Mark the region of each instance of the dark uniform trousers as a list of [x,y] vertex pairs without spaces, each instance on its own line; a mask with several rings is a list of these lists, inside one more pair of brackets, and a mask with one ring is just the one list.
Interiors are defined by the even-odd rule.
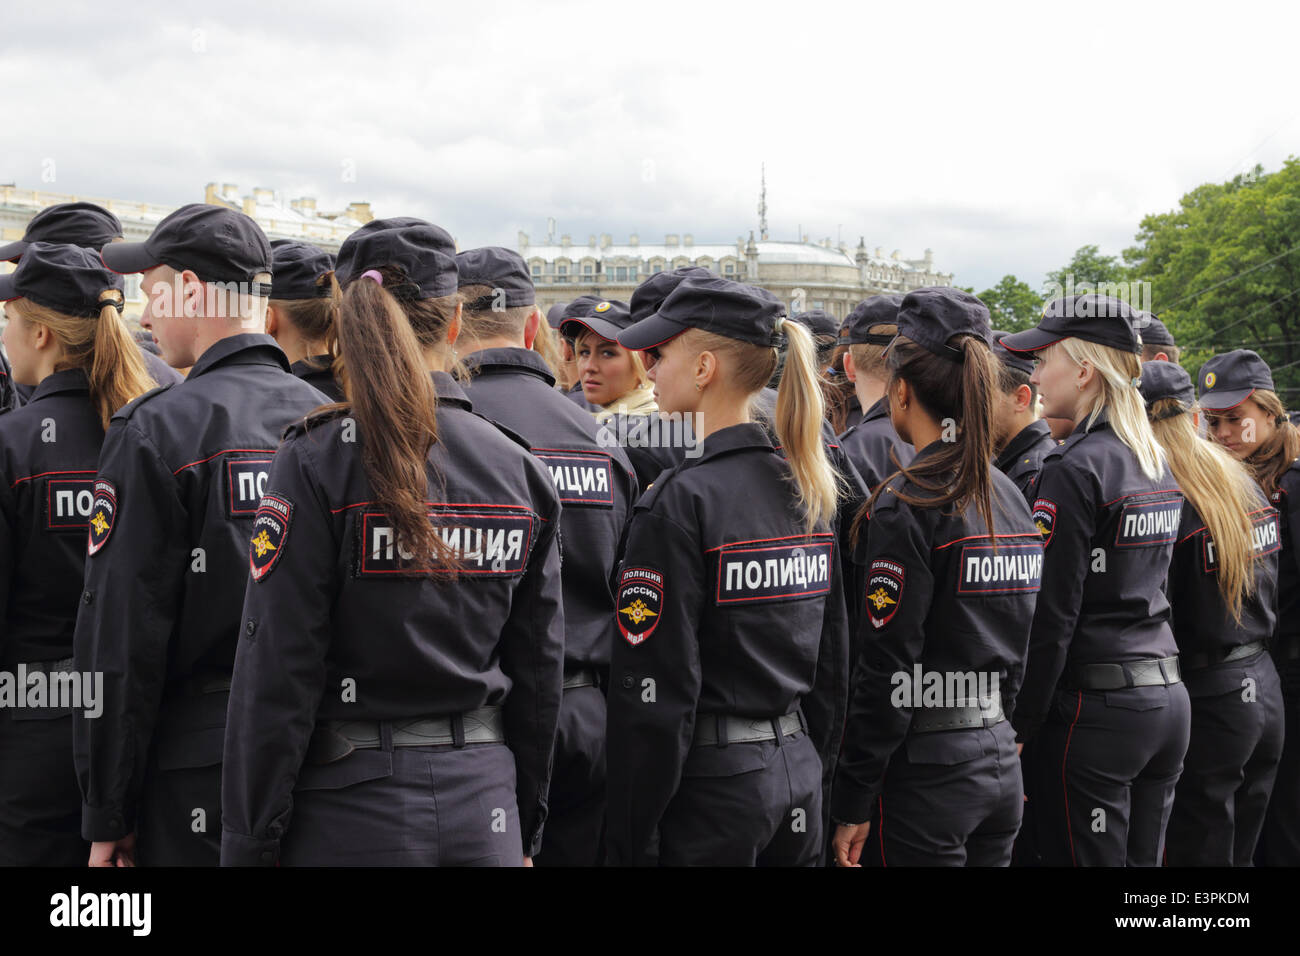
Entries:
[[1222,663],[1185,675],[1191,702],[1191,736],[1166,835],[1166,863],[1170,866],[1249,866],[1259,837],[1283,746],[1283,710],[1279,676],[1267,651],[1240,662]]
[[1278,662],[1284,706],[1284,745],[1278,767],[1255,862],[1262,866],[1300,866],[1300,658]]
[[807,734],[799,732],[778,742],[767,741],[695,746],[684,764],[680,785],[661,820],[661,866],[817,866],[822,858],[822,763]]
[[864,866],[1008,866],[1013,844],[1020,827],[1024,802],[1021,767],[1010,722],[1003,721],[989,728],[944,731],[909,735],[888,766],[882,794],[873,813],[871,830],[859,861]]
[[1165,834],[1189,738],[1191,704],[1185,685],[1178,684],[1107,691],[1058,690],[1040,734],[1026,746],[1023,754],[1027,791],[1033,810],[1034,841],[1044,866],[1160,866],[1162,861]]
[[86,866],[91,845],[80,837],[80,794],[72,763],[71,711],[67,709],[0,708],[0,765],[7,771],[0,775],[0,866]]
[[603,861],[606,768],[605,743],[606,702],[600,688],[589,686],[565,689],[561,703],[549,798],[549,805],[542,850],[534,860],[537,866],[596,866]]
[[521,866],[523,851],[515,787],[516,783],[514,757],[505,744],[467,744],[461,750],[449,745],[360,750],[332,763],[302,766],[293,794],[293,820],[281,846],[281,864],[287,866]]

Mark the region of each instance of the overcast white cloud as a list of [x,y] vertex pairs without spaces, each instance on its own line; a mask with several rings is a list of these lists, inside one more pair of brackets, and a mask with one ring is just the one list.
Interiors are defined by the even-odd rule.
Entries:
[[[0,43],[0,87],[8,91],[0,181],[66,192],[176,204],[199,200],[208,180],[274,188],[287,196],[316,195],[325,206],[370,200],[377,215],[421,215],[449,228],[463,246],[514,243],[517,228],[540,238],[550,216],[571,235],[692,232],[698,240],[730,240],[755,228],[759,164],[766,162],[772,237],[831,236],[918,256],[928,246],[960,284],[984,288],[1009,271],[1035,284],[1085,242],[1114,254],[1130,244],[1142,215],[1172,208],[1191,187],[1300,152],[1294,45],[1300,10],[1292,1],[1249,5],[1096,3],[1067,12],[1039,4],[700,3],[685,5],[574,2],[305,4],[146,2],[122,6],[47,3],[7,7]],[[41,181],[51,159],[56,181]]]

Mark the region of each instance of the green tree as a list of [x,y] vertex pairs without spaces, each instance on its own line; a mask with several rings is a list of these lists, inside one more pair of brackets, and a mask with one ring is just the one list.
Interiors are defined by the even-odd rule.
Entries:
[[1048,272],[1043,297],[1047,299],[1079,292],[1097,291],[1099,286],[1109,286],[1127,282],[1128,272],[1117,256],[1101,256],[1098,245],[1085,245],[1077,250],[1069,262],[1060,269]]
[[1036,325],[1042,313],[1042,300],[1027,283],[1020,281],[1013,275],[1006,275],[993,287],[978,294],[978,298],[989,308],[993,328],[1013,332],[1021,331]]

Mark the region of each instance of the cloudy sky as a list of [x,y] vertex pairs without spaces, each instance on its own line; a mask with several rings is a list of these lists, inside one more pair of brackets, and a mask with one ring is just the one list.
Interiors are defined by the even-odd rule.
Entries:
[[7,6],[0,48],[7,132],[0,150],[0,182],[63,192],[174,204],[200,200],[209,180],[273,188],[286,198],[313,194],[323,207],[368,200],[378,216],[419,215],[443,225],[465,246],[513,244],[519,228],[540,240],[550,217],[576,240],[593,232],[650,239],[672,231],[725,242],[756,228],[760,163],[766,163],[771,238],[828,237],[919,257],[927,246],[958,283],[982,289],[1009,271],[1035,284],[1085,242],[1117,254],[1130,243],[1143,214],[1171,209],[1189,188],[1300,154],[1295,42],[1300,10],[1294,3],[1092,3],[1068,12],[1038,3],[731,2],[727,3],[528,2],[305,4],[141,0],[127,5],[39,3]]

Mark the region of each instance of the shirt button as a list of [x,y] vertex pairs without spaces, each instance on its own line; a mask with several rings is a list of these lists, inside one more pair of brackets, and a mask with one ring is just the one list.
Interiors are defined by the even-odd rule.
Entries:
[[94,599],[92,590],[86,589],[83,594],[83,603],[87,605],[91,605]]
[[633,677],[629,675],[630,676],[625,676],[622,680],[622,685],[624,689],[632,689],[635,683]]

